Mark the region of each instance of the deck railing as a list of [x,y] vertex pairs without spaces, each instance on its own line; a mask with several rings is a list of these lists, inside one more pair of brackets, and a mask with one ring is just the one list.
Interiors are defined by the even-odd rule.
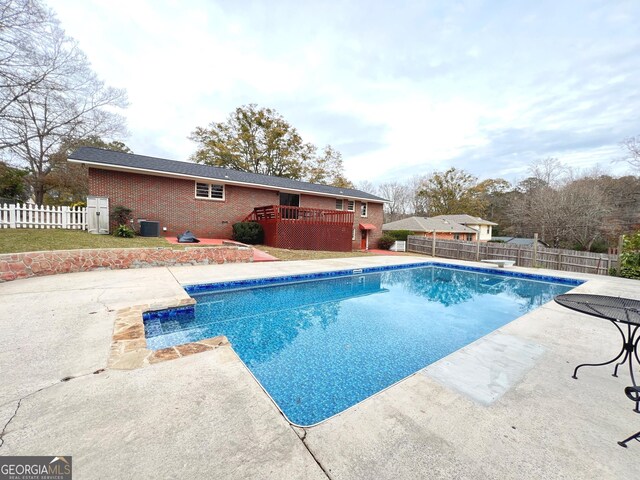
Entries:
[[347,224],[352,225],[354,221],[354,212],[334,210],[278,205],[255,207],[254,211],[244,220],[248,221],[269,222],[293,221],[301,223],[318,224]]

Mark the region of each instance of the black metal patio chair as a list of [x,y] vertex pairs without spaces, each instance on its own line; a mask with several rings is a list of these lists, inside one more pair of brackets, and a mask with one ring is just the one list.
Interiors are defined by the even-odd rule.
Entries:
[[[633,401],[637,404],[640,400],[640,387],[629,386],[625,388],[625,393],[628,398]],[[618,444],[623,447],[627,449],[627,443],[632,440],[640,441],[640,431],[622,441],[619,441]]]

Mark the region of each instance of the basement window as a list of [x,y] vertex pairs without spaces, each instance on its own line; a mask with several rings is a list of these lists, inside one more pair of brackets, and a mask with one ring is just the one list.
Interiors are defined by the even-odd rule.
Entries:
[[223,185],[219,184],[215,184],[196,182],[195,185],[195,198],[218,200],[224,200],[225,190]]

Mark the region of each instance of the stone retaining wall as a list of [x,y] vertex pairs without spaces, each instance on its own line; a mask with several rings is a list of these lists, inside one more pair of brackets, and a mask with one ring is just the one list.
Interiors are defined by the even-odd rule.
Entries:
[[120,269],[180,265],[198,265],[231,263],[240,262],[244,263],[253,261],[253,251],[250,247],[224,245],[211,247],[194,247],[181,250],[168,248],[95,249],[91,250],[72,250],[33,252],[10,254],[0,254],[0,283],[18,279],[65,273],[90,271],[101,269]]

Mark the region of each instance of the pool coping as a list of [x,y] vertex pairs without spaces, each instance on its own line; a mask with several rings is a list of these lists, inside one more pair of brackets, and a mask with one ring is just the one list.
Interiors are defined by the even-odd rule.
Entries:
[[203,352],[230,345],[228,339],[224,336],[218,336],[154,351],[147,348],[144,326],[143,316],[145,312],[179,308],[196,304],[195,298],[181,298],[158,303],[138,305],[124,308],[117,311],[114,326],[108,361],[108,368],[119,370],[131,370]]

